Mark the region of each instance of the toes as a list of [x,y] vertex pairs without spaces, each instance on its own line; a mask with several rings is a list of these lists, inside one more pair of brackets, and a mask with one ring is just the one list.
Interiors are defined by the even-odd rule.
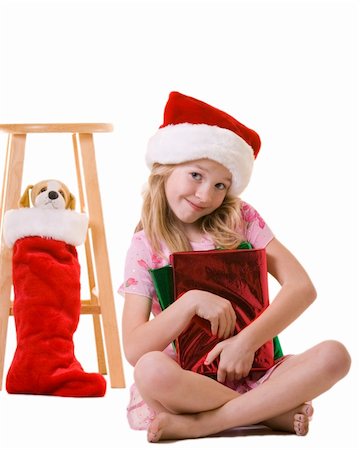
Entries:
[[295,433],[299,436],[305,436],[308,432],[308,422],[302,422],[298,420],[295,420],[294,423],[294,429]]
[[294,424],[294,430],[297,435],[300,435],[301,427],[301,423],[297,421],[295,421]]
[[157,434],[158,433],[154,433],[150,431],[148,431],[147,438],[148,438],[148,442],[156,442],[158,441]]
[[149,430],[148,430],[147,434],[147,438],[148,442],[153,442],[151,443],[158,442],[160,440],[161,434],[158,432],[153,432]]
[[159,425],[159,421],[157,417],[155,417],[153,421],[150,424],[147,431],[147,438],[149,442],[155,442],[159,441],[161,433],[160,434]]
[[300,436],[304,436],[308,433],[309,427],[309,421],[311,420],[313,412],[313,408],[311,404],[309,403],[305,403],[294,416],[294,430],[296,434]]
[[304,413],[306,416],[311,417],[313,415],[314,411],[314,410],[311,404],[310,403],[306,403],[302,406],[301,411],[298,412],[300,413]]
[[303,414],[298,413],[294,415],[294,420],[300,422],[304,423],[308,421],[308,417],[307,416]]

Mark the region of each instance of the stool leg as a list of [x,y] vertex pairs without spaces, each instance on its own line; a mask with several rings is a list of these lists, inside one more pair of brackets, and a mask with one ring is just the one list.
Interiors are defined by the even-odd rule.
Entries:
[[14,134],[9,136],[5,166],[1,202],[0,229],[1,242],[0,263],[0,390],[1,390],[3,377],[7,330],[9,313],[11,301],[12,271],[12,251],[5,246],[2,239],[3,231],[3,220],[5,211],[16,208],[21,194],[21,187],[26,138],[26,134]]
[[93,250],[97,278],[98,284],[99,296],[108,361],[110,379],[112,387],[125,387],[125,383],[121,355],[119,333],[117,323],[116,315],[110,270],[102,211],[100,194],[97,174],[93,138],[92,134],[84,133],[79,133],[79,145],[81,153],[89,217],[90,226],[92,234]]
[[[106,376],[107,372],[104,348],[100,318],[98,314],[92,314],[93,321],[98,367],[100,373]],[[94,294],[95,285],[96,287],[93,263],[93,256],[91,252],[90,234],[88,230],[85,245],[85,250],[89,289],[91,304],[97,305],[99,304],[98,299]],[[72,135],[77,178],[79,194],[80,208],[83,213],[85,210],[85,201],[83,188],[84,184],[81,171],[79,151],[75,134]]]

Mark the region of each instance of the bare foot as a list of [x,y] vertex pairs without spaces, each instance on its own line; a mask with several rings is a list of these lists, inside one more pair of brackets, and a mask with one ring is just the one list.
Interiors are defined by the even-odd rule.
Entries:
[[195,420],[195,415],[175,415],[168,413],[162,412],[155,417],[150,424],[147,431],[147,438],[149,442],[157,442],[161,440],[174,439],[184,439],[193,437],[197,437],[191,433]]
[[311,420],[313,413],[313,406],[309,403],[305,403],[290,411],[272,419],[263,422],[263,424],[269,427],[273,430],[280,431],[285,431],[296,434],[300,436],[304,436],[308,433],[309,425],[309,421]]
[[[161,412],[153,419],[148,428],[147,433],[147,438],[149,442],[157,442],[161,440],[170,440],[189,439],[203,437],[211,434],[208,429],[208,425],[206,421],[204,421],[203,415],[208,413],[184,414],[173,414],[166,412]],[[205,427],[200,425],[205,423]]]

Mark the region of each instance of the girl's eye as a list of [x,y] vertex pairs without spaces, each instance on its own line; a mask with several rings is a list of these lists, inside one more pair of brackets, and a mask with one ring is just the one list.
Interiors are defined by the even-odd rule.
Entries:
[[217,189],[222,190],[226,189],[226,186],[222,183],[217,183],[215,186]]
[[45,187],[44,187],[40,189],[40,193],[46,192],[47,188]]
[[191,174],[192,178],[196,180],[196,181],[200,181],[201,180],[201,176],[200,174],[196,172],[192,172]]

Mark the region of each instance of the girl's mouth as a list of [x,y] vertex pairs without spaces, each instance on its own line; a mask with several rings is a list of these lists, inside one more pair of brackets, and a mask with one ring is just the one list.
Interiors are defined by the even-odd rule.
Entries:
[[205,209],[204,207],[199,206],[195,204],[189,200],[187,200],[187,201],[192,208],[193,209],[196,211],[201,211]]

